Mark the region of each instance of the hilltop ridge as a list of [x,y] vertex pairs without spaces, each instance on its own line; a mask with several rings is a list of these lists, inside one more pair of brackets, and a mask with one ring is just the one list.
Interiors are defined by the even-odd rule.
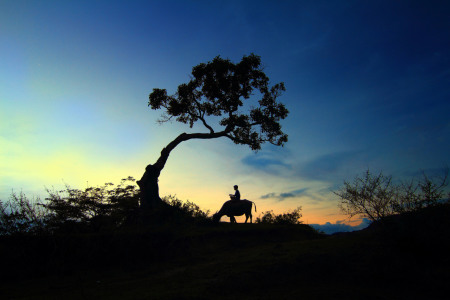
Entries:
[[[1,238],[1,255],[10,259],[3,262],[4,270],[15,270],[8,279],[8,273],[3,273],[2,293],[9,298],[40,299],[56,297],[68,299],[84,298],[117,299],[221,299],[241,297],[247,299],[290,299],[294,298],[317,299],[416,299],[420,298],[439,299],[441,292],[448,293],[449,243],[449,219],[450,206],[446,204],[424,209],[418,212],[389,217],[360,231],[328,236],[319,233],[307,225],[278,226],[271,224],[232,224],[224,223],[213,225],[165,226],[132,233],[95,234],[84,236],[67,236],[54,239],[36,238]],[[148,255],[146,260],[140,262],[135,255],[136,251],[145,251]],[[42,271],[33,276],[31,270]]]

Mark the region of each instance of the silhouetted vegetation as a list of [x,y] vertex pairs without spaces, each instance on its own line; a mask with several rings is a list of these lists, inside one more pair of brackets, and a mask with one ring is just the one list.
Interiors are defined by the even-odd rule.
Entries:
[[301,211],[301,207],[298,207],[292,211],[285,213],[279,214],[277,215],[272,212],[274,211],[267,211],[263,213],[261,217],[256,218],[256,223],[270,224],[289,225],[302,224],[302,220],[301,222],[300,219],[302,216]]
[[334,193],[340,197],[339,208],[345,213],[352,217],[356,215],[361,215],[375,221],[391,215],[419,210],[426,207],[435,206],[445,200],[445,191],[448,181],[448,170],[441,176],[431,178],[424,173],[422,174],[422,178],[418,180],[413,179],[407,182],[394,183],[391,176],[386,176],[381,172],[375,176],[368,170],[361,176],[356,176],[353,182],[345,181],[343,187]]
[[112,183],[107,183],[99,187],[89,187],[83,190],[75,189],[66,184],[66,189],[57,191],[47,189],[48,196],[43,202],[39,198],[30,200],[22,193],[18,194],[12,193],[8,201],[0,201],[0,235],[33,235],[79,233],[107,232],[122,229],[132,230],[140,227],[153,224],[178,223],[198,223],[210,221],[209,211],[204,212],[195,203],[188,201],[184,202],[174,196],[167,196],[163,198],[163,204],[154,211],[144,214],[139,209],[139,191],[132,177],[124,178],[117,187]]
[[204,211],[196,204],[188,200],[187,201],[183,201],[173,195],[169,195],[162,198],[163,203],[166,203],[167,205],[148,213],[154,218],[161,218],[161,213],[163,217],[162,220],[155,222],[155,224],[159,223],[192,224],[206,224],[211,223],[211,219],[209,215],[209,210]]
[[132,176],[122,180],[120,184],[116,186],[112,183],[106,183],[100,187],[89,187],[84,190],[74,189],[67,185],[65,190],[59,191],[55,191],[47,190],[48,194],[47,202],[43,205],[48,211],[45,221],[49,231],[54,232],[62,231],[65,232],[72,231],[77,232],[102,231],[116,229],[127,224],[136,212],[139,205],[138,189]]
[[191,128],[198,122],[207,132],[189,133],[182,133],[164,148],[156,162],[147,166],[141,179],[137,182],[141,191],[141,205],[144,210],[159,206],[161,201],[159,194],[158,179],[172,150],[182,142],[193,139],[213,139],[225,137],[237,144],[247,145],[253,150],[259,150],[262,144],[267,142],[277,146],[282,146],[287,142],[288,138],[281,128],[280,121],[286,118],[289,112],[284,105],[276,100],[286,90],[283,82],[270,86],[269,79],[264,72],[260,57],[254,54],[243,57],[239,63],[233,63],[229,60],[218,56],[211,61],[193,67],[191,81],[179,85],[175,94],[168,95],[166,89],[154,88],[149,97],[148,106],[155,110],[164,110],[159,122],[162,123],[174,120],[186,124]]
[[0,199],[0,235],[36,234],[38,234],[44,231],[46,227],[45,220],[48,213],[48,210],[44,208],[39,198],[33,199],[28,199],[24,193],[18,193],[13,192],[8,200],[4,202]]

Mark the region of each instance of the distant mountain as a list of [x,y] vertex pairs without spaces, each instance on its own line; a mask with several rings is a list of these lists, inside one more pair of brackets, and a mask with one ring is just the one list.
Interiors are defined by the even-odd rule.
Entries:
[[337,223],[332,223],[328,222],[324,224],[308,224],[315,229],[320,231],[326,234],[331,234],[341,232],[351,232],[361,230],[368,227],[371,223],[372,222],[368,219],[364,217],[362,221],[359,225],[355,226],[352,226],[344,223],[340,221],[335,222]]

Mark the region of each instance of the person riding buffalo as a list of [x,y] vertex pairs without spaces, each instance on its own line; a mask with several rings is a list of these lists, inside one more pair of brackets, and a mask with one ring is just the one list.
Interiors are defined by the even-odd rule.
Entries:
[[240,191],[239,193],[238,186],[236,185],[234,185],[234,188],[235,192],[233,196],[233,194],[229,194],[231,200],[235,201],[239,201],[241,196],[240,195]]

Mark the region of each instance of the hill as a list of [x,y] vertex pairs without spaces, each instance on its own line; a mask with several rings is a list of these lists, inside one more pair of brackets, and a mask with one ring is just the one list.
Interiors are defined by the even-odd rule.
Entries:
[[140,231],[52,237],[1,237],[0,242],[2,264],[1,299],[244,299],[442,299],[441,291],[448,294],[449,266],[449,205],[444,205],[423,210],[417,213],[392,217],[376,223],[361,231],[326,236],[306,225],[279,226],[268,224],[229,224],[165,225]]

